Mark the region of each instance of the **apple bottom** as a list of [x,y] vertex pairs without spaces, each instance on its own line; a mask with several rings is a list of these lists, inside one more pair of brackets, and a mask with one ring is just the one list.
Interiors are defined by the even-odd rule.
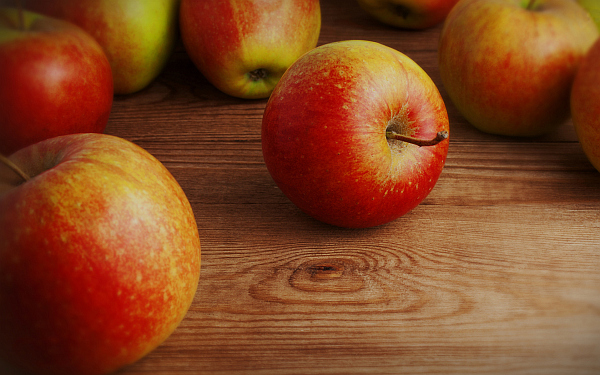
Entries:
[[[163,322],[166,317],[161,315],[151,316],[152,306],[172,303],[158,293],[139,294],[134,288],[115,284],[110,269],[101,274],[97,269],[83,268],[75,275],[69,265],[55,267],[33,267],[20,275],[10,275],[16,283],[31,283],[29,287],[14,287],[4,291],[12,297],[3,299],[2,303],[10,304],[13,308],[4,309],[0,319],[7,328],[1,330],[5,341],[11,345],[0,347],[0,351],[5,358],[19,367],[42,374],[63,373],[63,370],[55,372],[51,369],[70,369],[64,373],[83,374],[104,374],[137,360],[162,342],[179,322],[175,316],[168,317],[168,325]],[[59,275],[72,274],[59,280],[46,280],[31,276],[31,272],[46,272]]]
[[[395,162],[387,173],[382,175],[378,174],[363,173],[364,166],[354,166],[350,163],[344,163],[343,169],[348,171],[347,179],[335,181],[330,179],[332,174],[329,168],[314,172],[311,177],[301,181],[305,176],[299,175],[295,178],[288,176],[279,178],[275,177],[275,181],[285,195],[306,214],[318,220],[331,225],[347,228],[365,228],[378,226],[398,219],[419,205],[434,187],[444,166],[443,162],[435,161],[436,155],[426,148],[413,145],[403,146],[413,148],[426,160],[432,160],[427,166],[414,161],[416,156],[406,157]],[[412,176],[404,181],[404,176]]]

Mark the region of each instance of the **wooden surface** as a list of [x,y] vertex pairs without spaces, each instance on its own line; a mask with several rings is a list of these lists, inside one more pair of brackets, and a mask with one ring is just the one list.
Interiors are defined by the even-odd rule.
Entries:
[[437,43],[442,26],[416,33],[385,27],[365,15],[352,0],[322,0],[322,30],[319,44],[348,39],[364,39],[379,42],[402,51],[421,65],[437,84],[448,106],[452,137],[446,166],[434,190],[417,209],[389,224],[369,230],[345,230],[322,224],[301,213],[277,188],[263,163],[260,140],[261,119],[267,100],[240,100],[218,92],[195,68],[180,45],[164,72],[150,87],[134,95],[117,97],[106,132],[132,141],[148,150],[167,166],[186,192],[195,212],[202,243],[202,270],[197,295],[184,321],[166,342],[139,362],[121,370],[119,374],[577,374],[600,374],[600,174],[586,161],[570,121],[545,138],[515,139],[488,135],[475,130],[459,114],[444,91],[437,64]]

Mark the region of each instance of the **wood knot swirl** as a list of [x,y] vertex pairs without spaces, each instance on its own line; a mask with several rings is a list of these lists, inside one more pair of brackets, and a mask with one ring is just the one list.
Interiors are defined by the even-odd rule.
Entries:
[[302,264],[294,270],[289,279],[289,284],[296,289],[313,292],[351,292],[359,290],[364,286],[364,281],[362,275],[360,274],[358,265],[349,259],[334,259],[329,259],[310,261]]
[[250,293],[253,298],[261,300],[291,304],[313,305],[318,304],[342,305],[351,304],[368,305],[388,302],[393,297],[386,282],[378,275],[377,265],[372,263],[370,259],[356,254],[347,254],[349,255],[326,257],[312,257],[296,260],[276,268],[274,273],[250,287]]
[[308,272],[311,274],[311,278],[316,280],[338,278],[343,275],[343,269],[344,271],[343,264],[340,268],[338,264],[330,263],[325,263],[323,264],[314,265],[308,268]]
[[345,309],[347,305],[354,305],[355,311],[404,314],[405,319],[436,319],[442,316],[452,316],[465,313],[471,305],[461,292],[437,283],[427,267],[427,261],[412,254],[382,247],[374,247],[366,251],[362,249],[329,249],[328,254],[322,251],[287,258],[278,265],[268,268],[269,272],[259,273],[249,287],[249,294],[253,299],[267,302],[269,312],[274,310],[272,303],[279,303],[284,310],[303,313],[319,311],[335,312]]

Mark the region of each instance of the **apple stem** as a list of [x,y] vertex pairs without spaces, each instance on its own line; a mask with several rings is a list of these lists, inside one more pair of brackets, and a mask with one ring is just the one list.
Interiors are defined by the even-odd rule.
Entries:
[[0,156],[0,162],[4,164],[12,170],[17,174],[26,182],[30,180],[30,177],[24,172],[15,164],[9,159],[3,155],[1,153]]
[[529,2],[526,9],[528,10],[532,10],[533,8],[533,6],[536,0],[529,0]]
[[420,147],[425,146],[432,146],[436,145],[446,139],[448,139],[449,135],[447,131],[439,131],[433,139],[420,139],[395,133],[396,132],[388,131],[385,138],[398,140],[409,143],[414,144]]

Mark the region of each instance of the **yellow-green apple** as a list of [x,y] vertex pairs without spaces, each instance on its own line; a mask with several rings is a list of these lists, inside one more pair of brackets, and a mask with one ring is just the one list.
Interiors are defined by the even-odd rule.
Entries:
[[585,9],[586,9],[600,30],[600,1],[596,0],[577,0],[578,3]]
[[370,15],[381,22],[388,25],[401,28],[414,29],[425,29],[436,25],[442,22],[446,17],[458,0],[357,0],[360,6]]
[[171,55],[177,39],[179,0],[51,0],[27,0],[27,7],[32,10],[67,20],[81,27],[94,37],[104,49],[112,68],[114,79],[114,93],[119,94],[129,94],[143,89],[160,74]]
[[341,227],[372,227],[392,221],[416,207],[432,190],[442,171],[447,157],[449,124],[445,105],[437,88],[426,72],[407,56],[389,47],[373,42],[352,40],[325,44],[305,54],[293,64],[280,80],[268,101],[262,121],[262,152],[269,172],[283,193],[304,212],[321,221]]
[[600,171],[600,39],[598,39],[592,47],[580,65],[573,84],[570,101],[572,114],[573,123],[581,145],[587,157],[597,170]]
[[113,84],[110,65],[103,51],[96,41],[81,29],[67,22],[29,12],[21,12],[16,9],[0,7],[0,153],[7,154],[44,139],[66,134],[86,132],[102,133],[106,127],[113,101]]
[[449,14],[442,29],[439,47],[439,64],[442,81],[452,101],[465,118],[473,125],[484,132],[510,136],[538,136],[551,131],[569,118],[569,100],[570,90],[578,64],[599,35],[596,26],[583,8],[571,0],[460,0]]
[[62,136],[46,140],[20,150],[10,156],[10,165],[21,174],[12,176],[9,167],[2,172],[4,186],[0,193],[0,359],[34,374],[104,374],[137,360],[155,348],[173,332],[186,313],[196,292],[200,269],[200,240],[193,212],[183,190],[165,167],[144,149],[120,138],[104,134],[88,133]]
[[216,88],[229,95],[248,99],[268,97],[285,70],[299,57],[316,46],[319,37],[321,21],[320,5],[318,0],[206,0],[202,1],[190,0],[182,0],[180,10],[180,25],[181,35],[186,51],[198,69]]

